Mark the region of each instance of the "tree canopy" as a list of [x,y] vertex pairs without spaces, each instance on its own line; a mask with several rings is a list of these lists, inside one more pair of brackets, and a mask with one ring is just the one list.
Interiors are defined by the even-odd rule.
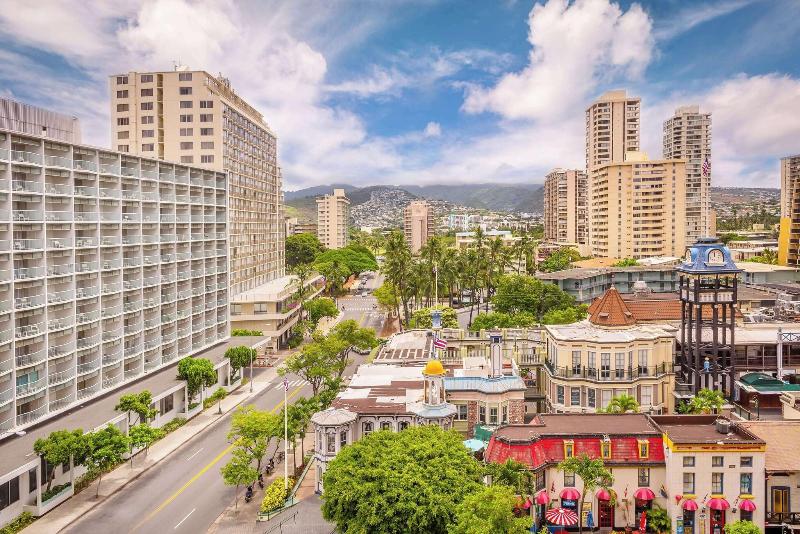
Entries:
[[323,252],[324,248],[317,236],[311,233],[301,233],[285,237],[285,258],[287,267],[291,268],[301,264],[308,264],[313,263],[318,255]]
[[338,315],[339,311],[335,303],[332,299],[324,297],[318,297],[303,303],[303,307],[308,314],[309,330],[313,332],[316,328],[320,320],[324,317],[335,317]]
[[90,449],[89,439],[80,428],[72,431],[64,430],[53,431],[45,438],[38,438],[33,445],[34,452],[47,461],[48,472],[43,474],[47,479],[47,489],[50,490],[56,467],[73,459],[75,465],[83,464]]
[[454,524],[447,530],[451,534],[484,534],[488,533],[509,534],[528,534],[532,519],[528,515],[518,518],[512,513],[517,499],[512,488],[501,485],[493,485],[484,488],[466,497],[462,503],[457,506]]
[[317,256],[314,262],[315,266],[319,266],[321,272],[323,270],[322,266],[326,264],[336,263],[343,266],[347,269],[347,275],[357,275],[363,272],[377,270],[378,267],[375,258],[369,250],[362,246],[356,245],[350,245],[344,248],[327,250]]
[[188,396],[190,401],[194,399],[195,395],[203,388],[213,386],[217,380],[217,374],[211,361],[204,358],[196,358],[189,356],[182,359],[178,365],[178,379],[185,380],[187,383]]
[[102,480],[102,474],[122,462],[125,454],[129,449],[129,439],[121,432],[117,426],[110,424],[105,427],[89,434],[90,449],[86,459],[86,464],[90,471],[99,474],[96,496],[99,496],[100,485]]
[[427,329],[432,328],[432,312],[438,309],[441,313],[441,326],[444,328],[458,328],[459,326],[457,314],[455,310],[447,306],[439,305],[420,309],[413,312],[410,323],[410,328],[416,328]]
[[234,373],[240,369],[248,365],[252,359],[255,359],[255,350],[247,346],[241,345],[235,347],[231,347],[226,350],[224,356],[229,359],[231,369]]
[[[596,488],[601,487],[606,488],[610,487],[613,482],[613,475],[604,465],[603,460],[598,458],[590,458],[585,452],[579,456],[575,456],[562,460],[558,465],[558,470],[575,474],[583,483],[583,488],[579,505],[578,518],[582,517],[582,512],[587,495],[593,495]],[[579,532],[582,532],[582,522],[579,522]]]
[[115,407],[115,411],[126,412],[129,425],[131,421],[131,414],[136,413],[138,417],[137,423],[146,422],[157,414],[157,410],[151,406],[153,402],[152,399],[152,393],[148,390],[141,391],[143,392],[122,395]]
[[323,514],[326,519],[335,523],[341,533],[405,533],[410,531],[436,534],[445,533],[455,518],[457,508],[467,496],[481,489],[482,468],[463,445],[461,436],[453,431],[444,431],[436,425],[409,428],[397,433],[385,431],[375,432],[342,449],[330,464],[324,476]]
[[638,261],[634,258],[630,257],[626,258],[621,259],[613,264],[613,266],[618,267],[627,267],[634,266],[638,265]]
[[580,260],[581,257],[577,250],[569,247],[564,247],[554,252],[546,259],[539,263],[538,270],[542,272],[554,272],[566,269],[574,262]]
[[676,408],[679,413],[690,414],[705,414],[720,413],[722,407],[725,401],[724,397],[721,392],[703,388],[687,403],[681,404]]
[[750,521],[742,520],[729,523],[727,523],[724,527],[725,534],[759,534],[763,531],[756,524]]
[[233,413],[231,420],[231,426],[227,436],[228,440],[247,455],[251,460],[256,462],[258,471],[260,470],[263,459],[267,452],[271,439],[280,436],[279,430],[282,426],[283,420],[278,421],[278,417],[266,411],[258,410],[251,406],[242,406]]
[[530,313],[539,320],[549,311],[574,307],[574,299],[554,284],[546,283],[530,276],[513,274],[501,277],[498,283],[497,289],[492,301],[496,312],[514,314],[522,312]]
[[639,404],[633,396],[626,394],[621,394],[612,398],[605,410],[606,413],[618,414],[622,414],[630,412],[639,412]]

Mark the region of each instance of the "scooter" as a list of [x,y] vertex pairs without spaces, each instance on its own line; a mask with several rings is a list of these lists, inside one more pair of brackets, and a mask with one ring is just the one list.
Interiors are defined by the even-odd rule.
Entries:
[[252,500],[253,496],[253,487],[251,484],[249,487],[248,485],[245,495],[245,502],[249,503]]
[[258,476],[258,484],[261,489],[265,488],[264,487],[264,484],[263,473],[259,473]]

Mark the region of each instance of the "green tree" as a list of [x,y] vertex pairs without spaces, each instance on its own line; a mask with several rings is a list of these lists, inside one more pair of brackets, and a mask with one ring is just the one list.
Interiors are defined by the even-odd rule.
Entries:
[[96,493],[96,497],[99,497],[99,492],[103,474],[112,469],[123,461],[125,453],[129,451],[129,442],[128,437],[121,432],[117,426],[110,424],[102,429],[89,434],[89,452],[86,459],[86,464],[90,471],[98,475],[98,481]]
[[678,406],[678,412],[688,414],[705,414],[720,413],[725,400],[721,392],[703,388],[689,402]]
[[148,390],[141,391],[143,392],[122,395],[115,407],[115,411],[126,412],[127,416],[128,425],[131,426],[131,414],[136,413],[138,417],[137,423],[141,423],[146,422],[154,417],[158,413],[156,409],[152,407],[152,393]]
[[197,393],[202,391],[206,387],[213,386],[217,381],[217,375],[212,362],[204,358],[196,358],[189,356],[182,359],[178,365],[178,379],[187,381],[187,390],[189,398],[190,404]]
[[569,324],[574,323],[586,318],[587,314],[588,306],[581,304],[575,306],[547,311],[542,317],[542,324],[548,325],[561,324]]
[[634,266],[638,265],[638,261],[634,258],[628,257],[629,258],[624,258],[618,261],[613,264],[614,267],[627,267]]
[[443,328],[459,328],[457,313],[454,309],[443,305],[438,305],[426,308],[422,308],[412,313],[411,320],[409,324],[410,328],[428,329],[432,328],[432,312],[438,309],[441,313],[441,324]]
[[470,329],[474,331],[489,330],[507,328],[530,327],[537,325],[536,319],[532,314],[525,312],[511,314],[492,311],[494,312],[482,313],[477,315],[470,326]]
[[490,462],[485,465],[485,475],[490,476],[492,485],[499,485],[509,487],[519,493],[524,493],[523,483],[525,478],[525,474],[528,470],[526,465],[512,459],[508,459],[505,463],[496,463]]
[[493,302],[495,311],[512,314],[522,312],[528,312],[539,320],[549,311],[574,307],[574,298],[569,295],[555,285],[543,282],[530,276],[522,275],[508,275],[500,278]]
[[301,264],[310,264],[314,262],[317,256],[323,252],[324,248],[317,236],[311,233],[301,233],[285,237],[285,259],[287,267],[291,268]]
[[741,520],[726,524],[724,528],[725,534],[761,534],[761,530],[754,522],[743,520]]
[[255,359],[256,355],[256,350],[241,344],[241,346],[231,347],[227,349],[224,355],[229,361],[232,374],[237,375],[239,370],[250,364],[251,361]]
[[394,315],[399,316],[399,310],[400,300],[397,291],[389,281],[383,283],[380,287],[373,291],[373,295],[376,299],[379,307],[390,315],[394,314]]
[[503,534],[527,534],[533,520],[528,516],[518,518],[514,516],[513,509],[517,499],[512,488],[500,485],[493,485],[481,489],[465,498],[456,508],[454,524],[447,530],[449,534],[484,534],[488,533]]
[[257,410],[252,406],[242,406],[235,411],[231,419],[231,426],[227,436],[228,441],[246,453],[248,457],[257,462],[257,470],[260,471],[263,459],[266,454],[272,439],[280,435],[278,431],[278,426],[282,426],[283,420],[278,421],[278,417],[266,411]]
[[81,429],[71,431],[65,430],[52,431],[46,438],[38,438],[34,443],[33,449],[36,454],[45,459],[47,463],[47,473],[43,473],[47,478],[47,490],[50,491],[56,466],[67,463],[72,459],[76,466],[84,462],[89,449],[89,441]]
[[639,412],[639,404],[633,396],[626,394],[621,394],[612,398],[605,410],[606,413],[617,414],[622,414],[630,412]]
[[[585,452],[579,456],[568,458],[560,462],[557,467],[561,471],[573,473],[583,482],[581,497],[579,504],[578,517],[581,518],[584,505],[587,495],[593,495],[596,488],[601,487],[607,489],[613,482],[613,475],[604,465],[602,459],[592,459]],[[579,532],[582,532],[583,525],[579,520]]]
[[299,351],[294,353],[285,360],[284,364],[278,371],[281,377],[287,373],[292,373],[300,376],[312,386],[312,393],[315,397],[325,381],[331,379],[339,369],[343,370],[342,366],[336,363],[340,361],[339,353],[345,350],[346,346],[344,341],[329,335],[330,336],[319,336],[313,341],[303,346]]
[[298,300],[302,300],[311,289],[307,284],[308,280],[310,279],[314,272],[313,266],[309,263],[301,263],[291,268],[291,272],[296,278],[296,290],[294,295]]
[[667,510],[658,506],[654,506],[647,514],[647,526],[654,531],[660,533],[671,533],[671,520]]
[[312,332],[316,329],[319,322],[323,317],[335,317],[340,313],[335,303],[332,299],[323,297],[318,297],[303,303],[303,309],[307,312],[309,325],[308,326],[309,331]]
[[401,326],[410,320],[409,300],[413,293],[412,280],[412,256],[411,251],[402,233],[398,231],[394,231],[387,236],[386,243],[385,259],[382,268],[387,280],[396,291],[402,307]]
[[224,483],[230,486],[235,486],[235,508],[238,509],[239,489],[240,486],[249,484],[256,480],[258,476],[258,471],[252,467],[252,458],[242,449],[234,449],[231,458],[220,470]]
[[407,428],[402,432],[373,432],[341,450],[330,464],[324,476],[323,513],[326,520],[334,522],[340,532],[401,533],[412,531],[433,534],[445,533],[455,517],[456,508],[469,495],[479,490],[482,468],[463,445],[461,436],[453,431],[444,431],[436,425]]
[[778,258],[777,251],[770,249],[765,249],[762,254],[757,256],[751,257],[748,261],[759,263],[777,265],[778,263]]
[[[153,427],[146,423],[142,423],[130,428],[128,434],[131,450],[131,451],[135,448],[144,448],[144,453],[145,459],[148,453],[150,445],[162,438],[166,434],[162,429]],[[133,464],[133,454],[131,454],[131,467]]]
[[328,250],[318,255],[313,264],[320,265],[328,263],[337,263],[345,267],[347,271],[347,276],[353,275],[357,275],[363,272],[377,270],[378,267],[375,259],[371,252],[365,248],[357,245],[350,245],[344,248]]
[[337,374],[340,379],[350,361],[348,357],[350,349],[369,350],[377,346],[378,342],[373,329],[361,327],[355,320],[350,319],[342,321],[332,328],[329,334],[323,343],[332,360],[332,364]]
[[570,267],[572,263],[581,259],[580,254],[574,248],[564,247],[554,252],[546,259],[539,263],[538,268],[541,272],[554,272],[564,270]]

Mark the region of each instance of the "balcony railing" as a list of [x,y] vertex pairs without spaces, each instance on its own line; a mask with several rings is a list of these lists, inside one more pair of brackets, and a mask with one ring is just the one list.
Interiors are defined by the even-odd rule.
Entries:
[[47,386],[47,379],[43,376],[34,381],[23,384],[18,384],[16,387],[16,393],[17,397],[25,396],[33,394],[42,390]]
[[100,391],[101,387],[100,381],[91,386],[82,389],[78,389],[77,394],[77,399],[80,400],[91,396],[95,394]]
[[39,350],[32,353],[16,355],[15,357],[16,367],[24,367],[37,364],[44,361],[47,357],[46,351],[43,348]]
[[672,364],[661,364],[657,366],[647,367],[638,367],[622,369],[588,368],[583,366],[565,367],[555,367],[550,360],[545,360],[546,367],[552,376],[563,378],[576,378],[600,381],[629,381],[644,378],[648,378],[657,377],[672,372]]
[[43,193],[43,186],[41,182],[30,180],[12,180],[12,190],[16,192]]
[[100,368],[101,364],[101,358],[96,358],[96,359],[86,362],[78,364],[77,369],[77,374],[82,375],[96,370]]
[[[73,403],[74,399],[70,396],[54,400],[49,403],[49,408],[50,412],[53,412],[63,408]],[[65,488],[64,492],[70,490],[70,488]]]
[[84,349],[93,346],[97,345],[101,342],[101,338],[100,334],[96,334],[89,337],[80,338],[76,340],[76,345],[78,349]]
[[58,195],[67,196],[71,195],[72,191],[71,185],[65,184],[57,184],[49,183],[45,185],[45,193],[52,195]]
[[64,276],[69,275],[73,273],[74,269],[72,264],[52,264],[47,267],[48,276]]
[[26,338],[33,337],[44,334],[44,323],[23,325],[16,327],[15,332],[15,337],[18,339],[22,339]]
[[38,266],[34,267],[20,267],[14,268],[14,276],[15,280],[22,280],[43,277],[45,273],[45,269],[44,266]]
[[17,415],[16,420],[18,426],[24,425],[34,421],[40,418],[46,414],[48,409],[48,405],[44,405],[31,411]]
[[25,309],[29,309],[39,307],[44,305],[44,295],[30,295],[28,296],[22,296],[14,298],[14,304],[15,308],[21,310]]
[[56,385],[65,382],[74,378],[75,376],[75,369],[69,369],[62,371],[48,374],[48,382],[50,386]]
[[23,162],[41,165],[42,161],[42,156],[39,154],[25,151],[13,150],[11,152],[11,160],[14,162]]
[[800,524],[800,512],[783,512],[785,513],[777,512],[766,512],[766,523],[771,524],[786,524],[795,525]]
[[73,169],[78,170],[84,170],[93,172],[97,171],[97,164],[92,161],[79,159],[75,159],[73,162]]

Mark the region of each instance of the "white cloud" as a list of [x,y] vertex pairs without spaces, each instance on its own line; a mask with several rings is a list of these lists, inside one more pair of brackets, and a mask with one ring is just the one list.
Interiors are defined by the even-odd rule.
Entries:
[[571,4],[566,0],[550,0],[544,5],[536,3],[529,15],[529,41],[532,46],[527,67],[523,71],[505,74],[493,88],[468,87],[463,109],[468,113],[495,112],[508,119],[530,119],[555,120],[582,104],[601,81],[640,76],[653,54],[652,21],[638,4],[634,4],[624,13],[618,5],[607,0],[578,0]]
[[424,135],[427,137],[437,137],[441,136],[442,129],[440,124],[436,122],[428,122],[424,130]]
[[756,0],[726,0],[708,4],[701,4],[696,1],[680,11],[676,15],[657,24],[654,31],[654,35],[658,41],[671,39],[686,32],[699,25],[717,18],[734,12],[754,2]]

